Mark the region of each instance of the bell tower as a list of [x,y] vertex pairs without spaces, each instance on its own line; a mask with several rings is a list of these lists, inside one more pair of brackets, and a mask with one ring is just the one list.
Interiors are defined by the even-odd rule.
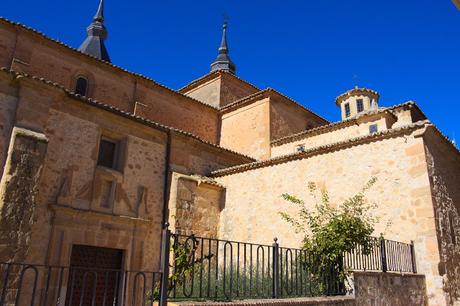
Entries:
[[378,109],[378,102],[380,95],[375,91],[370,89],[364,88],[360,88],[356,87],[342,94],[336,98],[336,105],[341,108],[342,120],[352,119],[358,115],[372,110]]

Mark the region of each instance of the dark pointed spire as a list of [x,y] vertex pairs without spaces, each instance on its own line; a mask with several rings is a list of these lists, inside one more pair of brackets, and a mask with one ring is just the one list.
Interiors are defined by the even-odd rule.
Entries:
[[104,12],[103,14],[104,6],[104,0],[100,0],[100,2],[96,14],[93,18],[93,22],[88,26],[87,31],[87,37],[81,45],[78,50],[84,53],[88,54],[105,61],[110,62],[110,58],[104,43],[104,41],[107,37],[108,33],[104,25]]
[[104,2],[105,1],[101,0],[100,1],[96,14],[93,19],[94,21],[98,21],[102,23],[103,23],[104,19],[103,11],[104,9]]
[[218,48],[219,53],[216,59],[211,65],[211,71],[214,71],[221,70],[229,72],[235,74],[236,70],[236,66],[235,65],[231,60],[228,54],[229,52],[227,45],[227,22],[228,21],[224,20],[222,38],[221,43],[219,49]]

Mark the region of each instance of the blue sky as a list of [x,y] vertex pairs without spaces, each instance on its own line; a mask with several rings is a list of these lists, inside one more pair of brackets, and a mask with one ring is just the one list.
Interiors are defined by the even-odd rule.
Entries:
[[[319,1],[301,0],[231,0],[184,1],[178,0],[158,1],[144,0],[134,1],[106,0],[106,25],[109,31],[107,46],[113,63],[129,70],[149,76],[159,82],[176,89],[208,72],[210,64],[216,56],[221,33],[223,14],[229,15],[229,40],[230,54],[237,67],[237,75],[261,88],[271,87],[278,90],[332,121],[339,120],[339,110],[334,103],[334,97],[356,85],[375,89],[381,93],[380,106],[387,106],[410,100],[416,101],[429,118],[448,136],[460,138],[460,13],[449,0],[323,0]],[[74,47],[78,47],[85,37],[85,30],[95,12],[98,0],[59,1],[3,0],[0,15],[35,28]]]

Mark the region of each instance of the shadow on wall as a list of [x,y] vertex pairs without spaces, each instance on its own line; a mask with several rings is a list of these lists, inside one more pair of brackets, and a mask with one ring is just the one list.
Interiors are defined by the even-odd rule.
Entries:
[[426,140],[425,142],[429,172],[435,215],[439,252],[441,260],[438,266],[439,274],[443,276],[443,288],[447,294],[447,298],[450,305],[460,301],[460,195],[460,191],[458,179],[460,174],[460,156],[454,147],[438,136],[434,130],[428,130],[425,136]]

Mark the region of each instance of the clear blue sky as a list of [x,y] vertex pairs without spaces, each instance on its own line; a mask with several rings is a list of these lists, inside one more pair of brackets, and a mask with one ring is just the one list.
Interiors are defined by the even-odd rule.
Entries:
[[[106,25],[109,31],[107,46],[114,64],[148,76],[159,82],[176,89],[208,72],[210,64],[216,56],[221,33],[222,15],[229,15],[229,43],[231,58],[237,64],[237,75],[261,88],[272,87],[289,96],[332,121],[339,120],[339,110],[334,103],[334,97],[356,85],[372,88],[381,93],[380,105],[387,106],[410,100],[416,101],[429,118],[448,136],[457,135],[457,144],[460,139],[460,13],[449,0],[322,0],[318,1],[308,0],[216,0],[198,1],[172,0],[162,1],[142,0],[136,1],[106,0]],[[95,12],[98,0],[59,1],[3,0],[0,15],[35,28],[74,47],[78,47],[85,37],[85,29]]]

